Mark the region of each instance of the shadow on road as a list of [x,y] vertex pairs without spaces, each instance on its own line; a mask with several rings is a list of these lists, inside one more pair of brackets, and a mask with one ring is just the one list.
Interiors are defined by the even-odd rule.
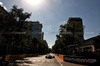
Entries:
[[23,63],[31,64],[35,64],[27,59],[22,58],[22,59],[13,60],[5,61],[0,62],[0,66],[20,66],[17,64],[25,64]]
[[[30,64],[34,64],[34,63],[30,61],[26,58],[22,58],[13,60],[5,61],[0,61],[0,66],[18,66],[18,64],[24,64],[25,63]],[[40,57],[44,55],[45,54],[40,54],[42,55],[35,55],[30,57]]]

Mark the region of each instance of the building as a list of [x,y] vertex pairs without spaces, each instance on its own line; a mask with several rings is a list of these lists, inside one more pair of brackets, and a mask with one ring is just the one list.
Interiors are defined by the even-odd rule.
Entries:
[[[100,40],[100,35],[96,35],[98,36],[95,36],[83,41],[83,44],[81,46],[84,50],[82,51],[89,52],[100,52]],[[100,56],[100,53],[99,54],[98,56]]]
[[0,14],[7,15],[8,15],[8,13],[4,8],[4,7],[0,5]]
[[42,29],[43,28],[42,24],[39,23],[39,21],[30,21],[26,23],[33,25],[32,26],[32,31],[33,29],[32,35],[39,40],[41,40],[42,42],[43,38],[44,32],[43,34]]
[[48,44],[46,40],[43,40],[43,45],[44,43],[47,47],[48,45]]
[[[7,11],[5,10],[3,6],[0,5],[0,16],[3,15],[1,16],[5,16],[9,15]],[[4,30],[1,26],[2,26],[1,22],[1,18],[0,21],[0,44],[2,44],[3,36],[2,37]]]
[[83,25],[82,20],[81,18],[74,17],[70,17],[68,20],[67,25],[72,25],[73,27],[74,32],[75,30],[74,34],[75,32],[75,36],[77,36],[80,41],[83,41],[84,39],[84,29]]
[[[99,37],[100,39],[100,35],[97,35],[97,36],[90,38],[86,40],[84,40],[83,45],[94,45],[94,40],[98,38]],[[100,44],[96,43],[99,45],[100,47]]]

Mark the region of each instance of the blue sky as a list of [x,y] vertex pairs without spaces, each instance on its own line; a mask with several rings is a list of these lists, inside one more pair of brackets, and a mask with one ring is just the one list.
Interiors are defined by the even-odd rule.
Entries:
[[84,33],[84,39],[87,39],[97,35],[100,33],[100,19],[99,21],[100,17],[100,0],[42,0],[44,1],[40,3],[42,4],[38,4],[38,6],[31,5],[24,0],[0,0],[0,2],[4,3],[2,5],[6,7],[7,11],[9,11],[12,7],[14,4],[18,5],[19,8],[23,8],[25,12],[27,12],[32,13],[31,18],[28,20],[34,21],[38,21],[36,20],[41,21],[39,22],[43,24],[44,39],[48,41],[47,42],[50,47],[55,43],[56,37],[56,36],[59,32],[59,27],[62,23],[63,24],[67,23],[68,18],[71,17],[81,17],[83,21],[83,25],[85,26]]

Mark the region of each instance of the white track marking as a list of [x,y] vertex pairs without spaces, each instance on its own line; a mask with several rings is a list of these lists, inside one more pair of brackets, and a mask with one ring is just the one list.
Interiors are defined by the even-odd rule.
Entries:
[[57,61],[58,61],[61,66],[63,66],[56,57],[55,57]]

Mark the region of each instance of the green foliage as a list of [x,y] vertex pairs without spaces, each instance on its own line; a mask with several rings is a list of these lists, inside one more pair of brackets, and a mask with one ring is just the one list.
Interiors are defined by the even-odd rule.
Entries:
[[75,32],[81,32],[83,29],[83,27],[80,27],[80,29],[76,29],[79,28],[77,23],[75,22],[71,22],[71,24],[68,24],[60,25],[59,33],[60,31],[59,35],[56,35],[57,39],[55,42],[54,46],[52,47],[52,51],[56,53],[65,54],[65,51],[64,53],[66,46],[73,44],[80,44],[80,42],[77,36],[75,36]]
[[47,46],[40,41],[34,37],[33,36],[31,33],[33,33],[31,32],[35,30],[32,30],[32,26],[34,25],[26,23],[29,21],[25,21],[29,18],[30,18],[31,14],[27,12],[24,13],[23,11],[25,11],[21,8],[18,8],[18,6],[14,5],[7,16],[2,16],[4,15],[0,14],[1,19],[0,17],[0,28],[3,28],[4,34],[3,32],[4,41],[3,39],[3,44],[6,44],[7,46],[7,54],[21,54],[30,53],[28,54],[33,53],[46,53],[46,50],[48,50],[48,46]]

